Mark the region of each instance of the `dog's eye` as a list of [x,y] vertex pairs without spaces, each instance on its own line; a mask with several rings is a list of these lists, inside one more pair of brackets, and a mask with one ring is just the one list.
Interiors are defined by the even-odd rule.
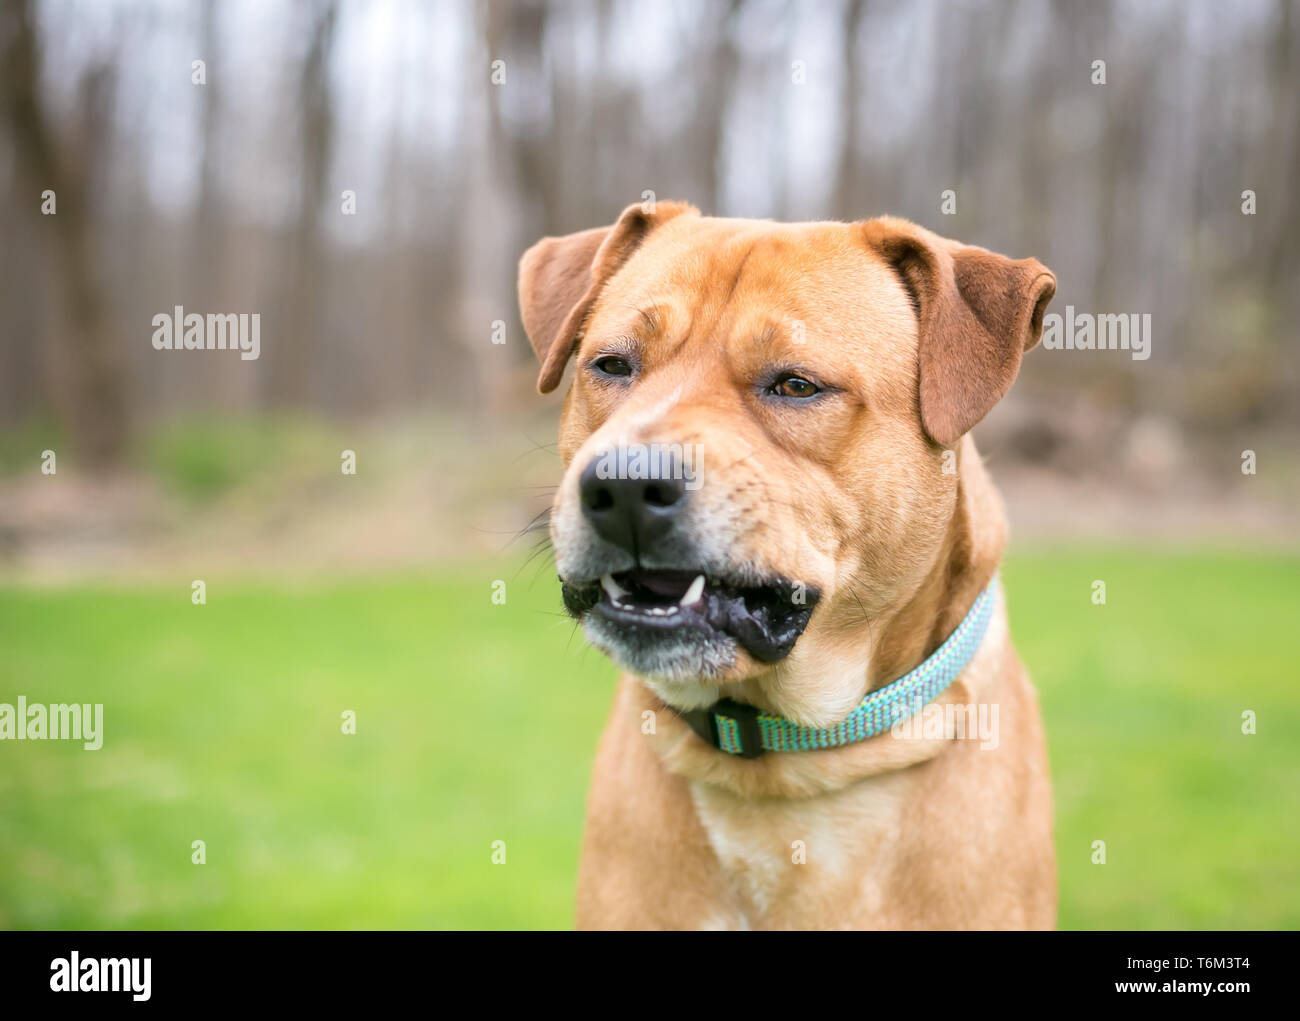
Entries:
[[632,375],[632,368],[628,361],[622,358],[614,356],[608,356],[598,359],[594,364],[596,369],[606,375],[618,377],[625,377]]
[[809,398],[820,392],[820,388],[810,381],[800,376],[787,374],[781,377],[769,388],[769,393],[778,396],[799,399]]

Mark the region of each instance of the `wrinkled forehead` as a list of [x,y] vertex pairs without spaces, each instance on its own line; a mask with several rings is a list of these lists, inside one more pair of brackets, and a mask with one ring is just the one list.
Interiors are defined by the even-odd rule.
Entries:
[[584,351],[615,338],[700,340],[734,349],[758,341],[784,348],[814,342],[819,352],[852,350],[859,357],[901,352],[906,359],[915,347],[915,321],[910,301],[892,269],[858,240],[852,225],[834,223],[788,224],[714,218],[681,217],[651,235],[606,286],[587,326]]

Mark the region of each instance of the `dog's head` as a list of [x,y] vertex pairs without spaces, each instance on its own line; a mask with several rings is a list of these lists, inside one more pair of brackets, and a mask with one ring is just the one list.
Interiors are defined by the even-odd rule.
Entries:
[[688,204],[661,202],[652,210],[630,206],[613,226],[540,241],[521,260],[519,286],[523,323],[542,363],[539,390],[553,390],[573,357],[577,371],[564,405],[559,446],[566,470],[552,509],[551,532],[566,608],[581,620],[589,640],[626,668],[646,678],[666,702],[684,710],[709,705],[722,694],[771,687],[759,700],[807,723],[841,717],[863,692],[862,647],[874,618],[910,595],[937,563],[956,509],[956,445],[1009,389],[1025,351],[1040,337],[1043,310],[1056,289],[1053,275],[1033,258],[1019,261],[946,240],[903,220],[793,224],[702,217]]

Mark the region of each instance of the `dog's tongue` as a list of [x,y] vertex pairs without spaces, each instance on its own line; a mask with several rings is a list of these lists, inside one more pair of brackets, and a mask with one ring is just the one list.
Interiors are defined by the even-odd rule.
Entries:
[[[813,605],[793,606],[746,596],[726,588],[710,588],[703,592],[700,610],[711,626],[732,636],[752,655],[761,662],[774,663],[788,655],[808,621]],[[676,603],[688,590],[698,575],[695,571],[650,570],[637,568],[616,576],[617,583],[635,587],[652,598]]]
[[660,597],[676,600],[685,594],[696,576],[696,573],[687,571],[649,570],[636,569],[627,573],[628,579],[642,588]]

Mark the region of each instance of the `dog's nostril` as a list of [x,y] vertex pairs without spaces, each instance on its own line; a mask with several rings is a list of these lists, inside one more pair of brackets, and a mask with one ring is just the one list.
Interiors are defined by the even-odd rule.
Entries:
[[625,476],[610,477],[606,460],[597,458],[587,465],[579,479],[579,500],[583,515],[597,534],[608,542],[638,557],[670,534],[687,503],[685,481],[660,473],[648,479]]
[[670,485],[650,484],[643,491],[643,498],[646,503],[658,507],[669,507],[676,503],[682,497],[682,492]]
[[588,510],[597,512],[610,509],[614,503],[613,495],[608,487],[600,486],[593,486],[585,489],[583,493],[583,503]]

